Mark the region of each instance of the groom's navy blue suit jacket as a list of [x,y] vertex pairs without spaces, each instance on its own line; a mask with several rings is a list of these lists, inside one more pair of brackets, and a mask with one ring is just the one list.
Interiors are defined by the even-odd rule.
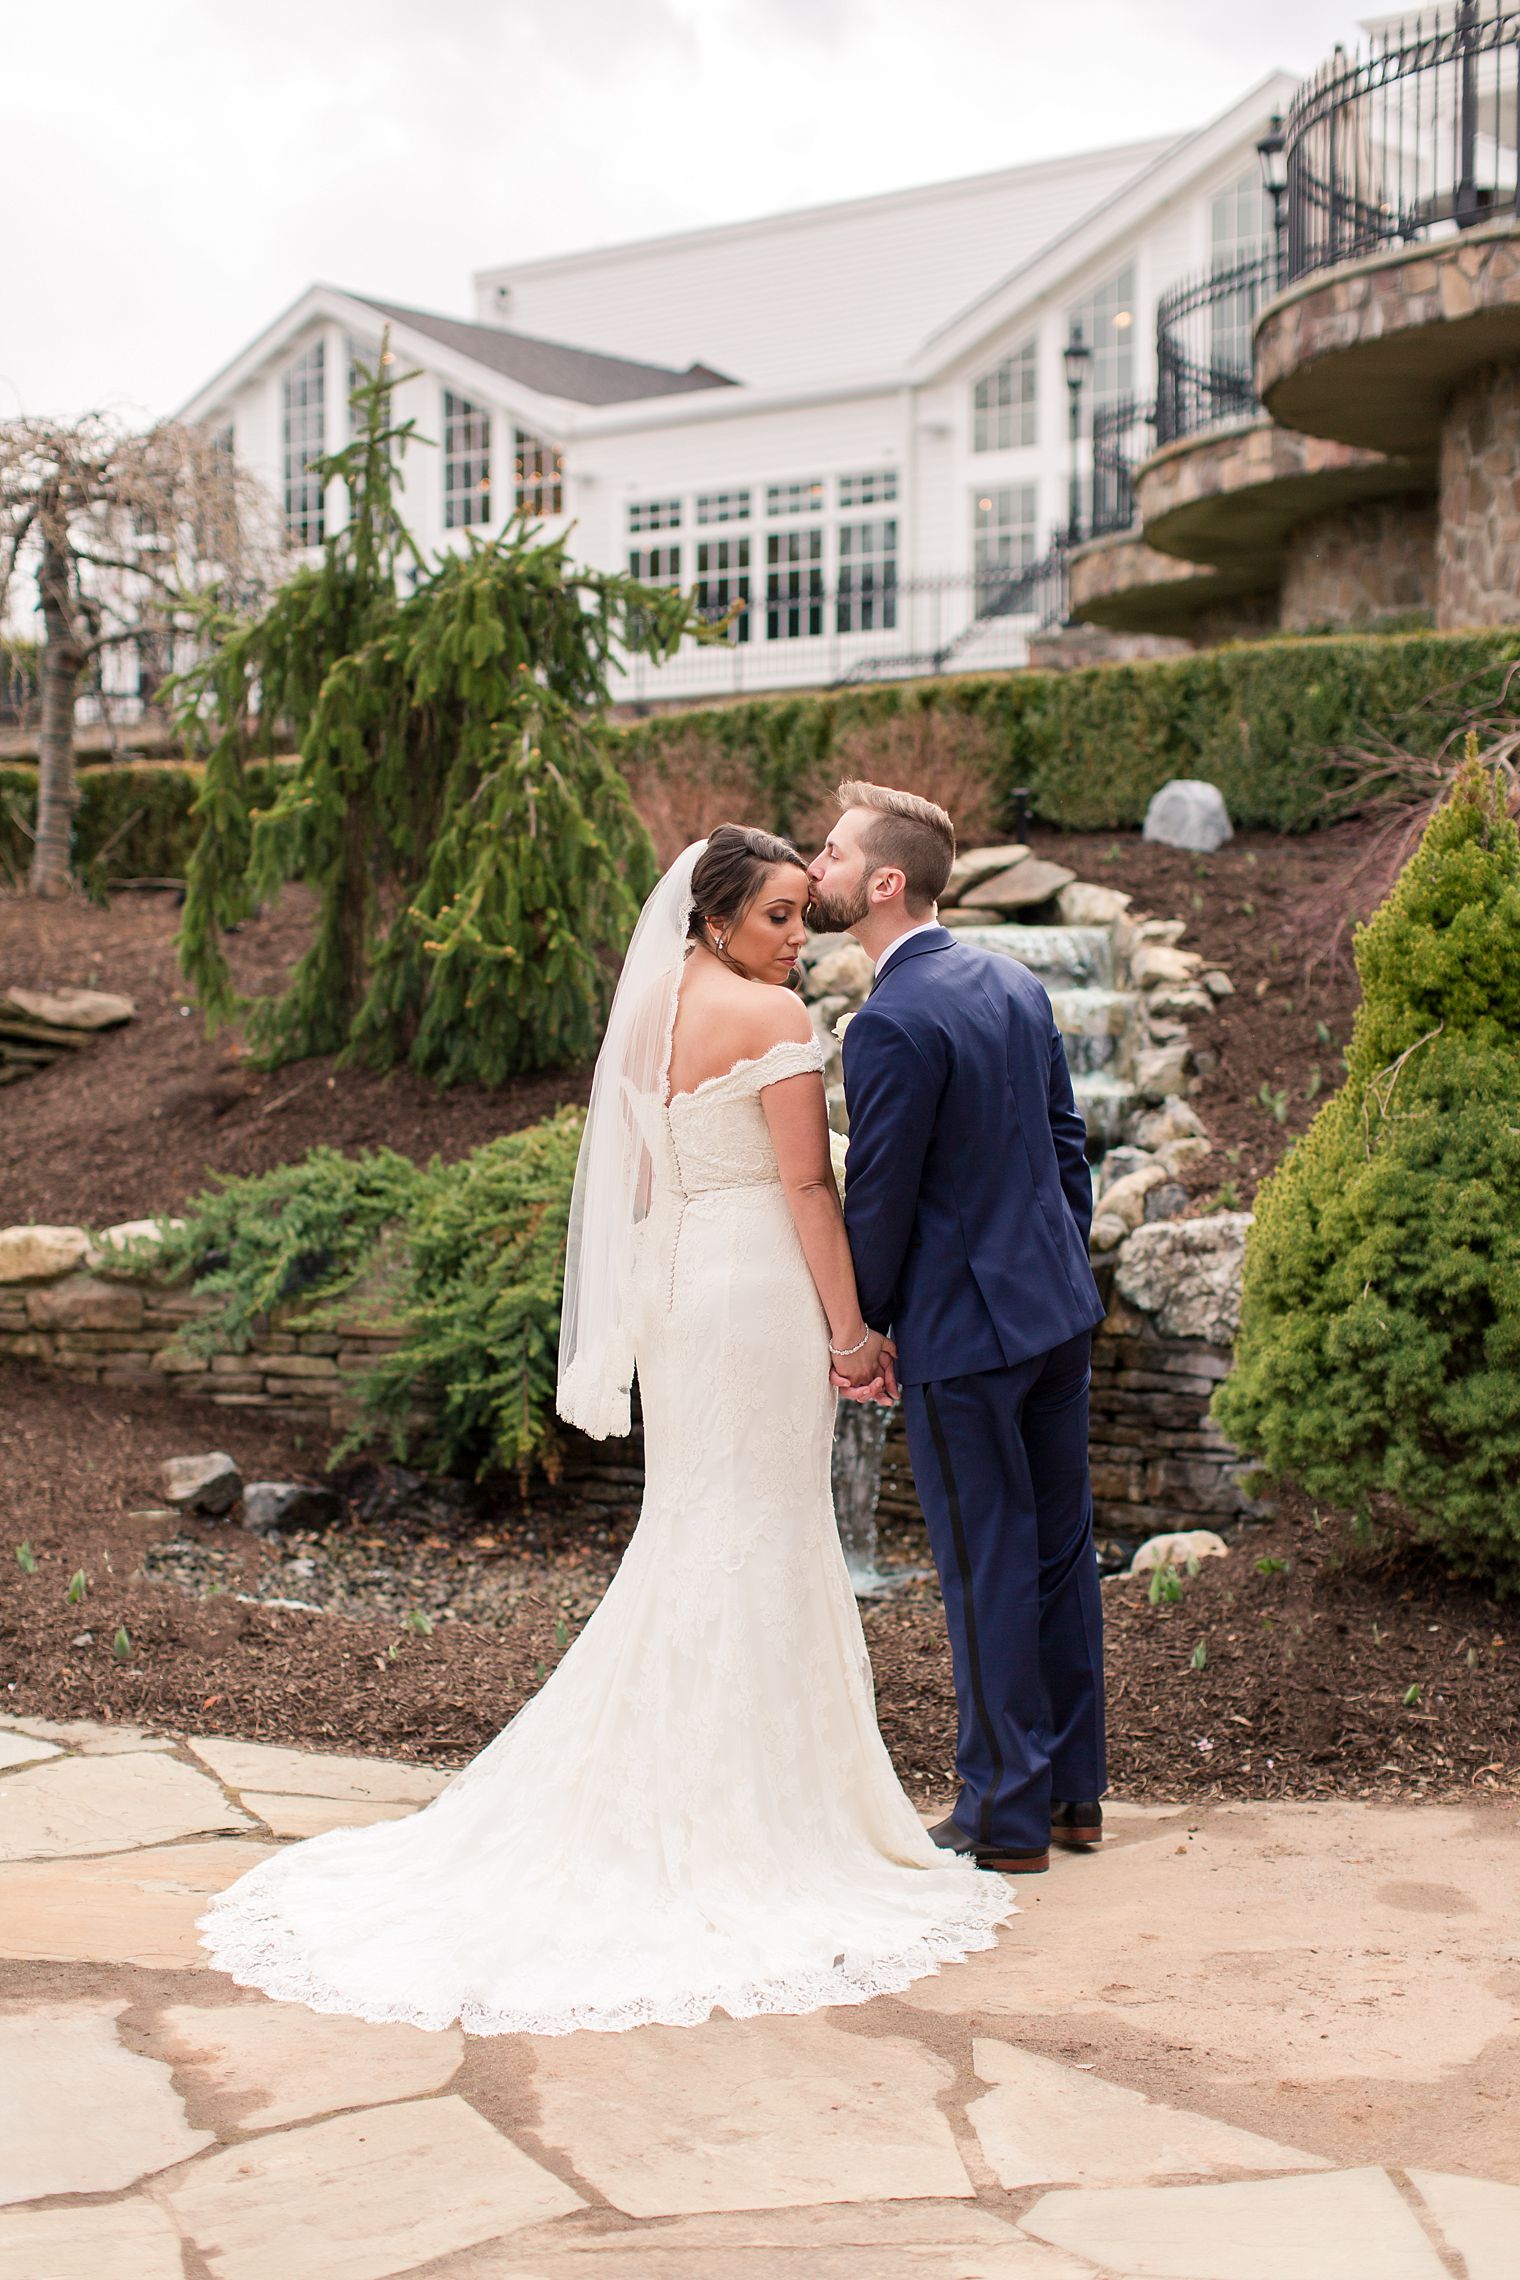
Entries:
[[1054,1349],[1104,1318],[1086,1250],[1092,1207],[1084,1132],[1049,999],[1030,971],[1010,958],[972,948],[938,926],[905,941],[844,1033],[843,1055],[850,1126],[845,1211],[863,1314],[873,1328],[894,1333],[903,1383],[935,1382],[1007,1366]]

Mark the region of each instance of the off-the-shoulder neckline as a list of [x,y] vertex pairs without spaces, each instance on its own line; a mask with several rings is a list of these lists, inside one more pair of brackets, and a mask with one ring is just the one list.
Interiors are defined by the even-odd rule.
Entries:
[[726,1070],[704,1080],[694,1087],[668,1095],[665,1105],[669,1109],[680,1101],[690,1100],[748,1070],[760,1066],[778,1052],[787,1051],[820,1054],[817,1040],[783,1039],[777,1041],[762,1054],[739,1059]]

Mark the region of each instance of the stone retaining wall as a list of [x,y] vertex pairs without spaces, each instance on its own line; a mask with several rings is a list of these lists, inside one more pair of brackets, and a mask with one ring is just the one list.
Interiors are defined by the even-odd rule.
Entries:
[[[1094,1344],[1092,1411],[1093,1481],[1099,1533],[1136,1539],[1162,1529],[1223,1523],[1256,1511],[1234,1482],[1239,1460],[1207,1416],[1212,1389],[1230,1368],[1246,1219],[1237,1213],[1204,1220],[1161,1222],[1140,1227],[1098,1267],[1111,1308]],[[181,1288],[122,1275],[113,1229],[93,1244],[77,1229],[0,1230],[0,1356],[26,1357],[88,1381],[110,1386],[169,1385],[227,1408],[269,1411],[290,1424],[332,1434],[347,1429],[355,1413],[353,1382],[400,1341],[382,1322],[364,1319],[320,1331],[301,1328],[298,1315],[270,1322],[245,1353],[198,1360],[175,1349],[177,1333],[212,1303]],[[570,1436],[564,1484],[588,1510],[617,1509],[637,1500],[642,1488],[642,1445],[637,1433],[627,1441],[600,1443]],[[883,1516],[912,1519],[918,1510],[900,1412],[887,1438],[881,1500]]]
[[1281,626],[1290,633],[1333,627],[1373,627],[1387,618],[1435,613],[1437,514],[1433,499],[1401,497],[1341,505],[1296,525],[1288,536],[1281,594]]

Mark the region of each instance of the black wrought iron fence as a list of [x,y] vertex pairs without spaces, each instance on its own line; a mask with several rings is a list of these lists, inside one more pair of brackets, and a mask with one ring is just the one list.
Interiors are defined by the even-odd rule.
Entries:
[[1025,664],[1029,634],[1065,620],[1068,600],[1066,548],[1059,540],[1035,561],[987,562],[963,574],[876,582],[867,595],[858,577],[827,588],[820,580],[796,592],[727,595],[715,618],[741,603],[721,639],[685,641],[674,658],[659,666],[642,657],[629,658],[613,690],[615,702],[638,703],[1011,668]]
[[1133,472],[1154,446],[1157,405],[1128,395],[1096,409],[1092,418],[1090,535],[1097,538],[1129,529],[1136,519]]
[[1225,421],[1250,415],[1258,408],[1252,366],[1252,333],[1258,311],[1277,286],[1277,256],[1266,248],[1243,261],[1182,282],[1162,295],[1157,306],[1157,373],[1156,440],[1162,446]]
[[1520,172],[1517,168],[1517,97],[1520,93],[1520,12],[1488,0],[1461,0],[1461,4],[1403,18],[1378,34],[1369,49],[1351,56],[1341,49],[1298,93],[1286,123],[1286,276],[1289,280],[1387,247],[1451,234],[1516,209]]

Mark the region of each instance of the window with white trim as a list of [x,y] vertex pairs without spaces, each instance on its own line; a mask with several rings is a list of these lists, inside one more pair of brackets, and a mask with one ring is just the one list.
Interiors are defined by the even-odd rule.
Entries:
[[[1270,250],[1272,231],[1271,208],[1259,166],[1248,170],[1212,199],[1210,207],[1210,268],[1216,274],[1251,262]],[[1210,358],[1213,369],[1246,375],[1253,370],[1253,327],[1263,296],[1260,284],[1247,284],[1243,290],[1222,295],[1210,303]]]
[[490,519],[491,474],[490,469],[491,412],[446,389],[443,396],[444,453],[443,458],[445,528],[455,528],[487,524]]
[[769,517],[780,517],[821,512],[825,501],[825,485],[821,479],[768,485],[766,495],[766,510]]
[[751,514],[752,494],[748,487],[697,494],[695,504],[695,520],[700,525],[749,520]]
[[843,510],[852,510],[871,505],[896,502],[898,494],[898,477],[895,468],[841,476],[838,482],[839,507]]
[[895,627],[897,620],[897,523],[895,518],[840,524],[836,603],[836,630],[842,633],[877,631]]
[[978,609],[983,610],[1008,583],[1010,577],[1031,566],[1037,557],[1038,485],[1030,482],[990,487],[973,495],[973,559],[978,591]]
[[1069,333],[1080,327],[1081,337],[1092,352],[1080,398],[1084,432],[1090,432],[1092,413],[1134,393],[1135,383],[1136,288],[1134,266],[1128,265],[1069,311]]
[[518,428],[514,432],[514,498],[516,507],[532,515],[557,516],[563,512],[563,454],[559,448]]
[[767,537],[766,636],[769,641],[821,636],[824,616],[823,533],[819,527],[797,531],[769,533]]
[[320,545],[325,537],[324,484],[312,465],[325,451],[325,343],[318,338],[282,375],[282,458],[284,527],[289,538],[298,545]]
[[1033,338],[976,381],[973,391],[973,450],[979,452],[1028,447],[1037,444],[1038,382],[1038,342]]
[[362,415],[352,400],[356,391],[374,380],[380,373],[382,359],[379,345],[349,335],[346,342],[346,374],[347,396],[346,410],[347,434],[351,441],[364,424]]
[[697,581],[695,602],[699,613],[711,621],[723,617],[736,603],[745,605],[728,629],[728,639],[742,644],[752,638],[750,599],[751,538],[748,534],[699,541],[696,550]]
[[666,544],[630,549],[628,558],[630,574],[642,583],[653,587],[679,588],[681,580],[681,551],[680,544]]
[[682,520],[680,499],[658,499],[632,502],[628,508],[628,527],[630,534],[679,528]]

